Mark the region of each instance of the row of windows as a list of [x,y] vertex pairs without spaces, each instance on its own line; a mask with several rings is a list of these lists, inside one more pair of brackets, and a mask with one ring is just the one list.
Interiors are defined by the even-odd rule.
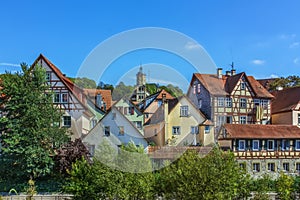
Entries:
[[[217,103],[218,107],[232,107],[232,98],[230,97],[218,97],[217,99]],[[261,106],[264,108],[267,108],[268,104],[269,101],[265,99],[254,99],[253,102],[254,107]],[[240,98],[240,103],[239,101],[240,108],[247,108],[247,99],[245,98]]]
[[[291,163],[285,162],[284,161],[278,170],[281,170],[286,172],[290,172],[292,170],[290,164]],[[270,162],[266,164],[266,170],[270,172],[275,172],[276,170],[276,164],[274,162]],[[260,172],[261,170],[261,163],[257,162],[258,163],[252,163],[252,171],[255,172]],[[300,173],[300,163],[296,163],[294,167],[294,170],[299,173]],[[245,169],[245,163],[240,163],[240,167]]]
[[[104,135],[106,136],[110,136],[110,126],[105,126],[104,129]],[[124,136],[125,131],[124,130],[124,126],[118,126],[119,132],[118,134],[121,136]]]
[[[290,146],[290,140],[285,139],[277,141],[278,140],[267,140],[265,144],[265,149],[270,151],[274,151],[275,149],[284,151],[289,150]],[[262,141],[260,140],[252,140],[247,146],[246,140],[239,140],[238,143],[238,149],[239,151],[243,151],[247,150],[247,147],[253,151],[259,151],[262,147]],[[295,150],[300,150],[300,140],[295,140],[295,142],[294,146]]]
[[53,98],[54,103],[68,103],[68,93],[55,93],[54,96],[54,100]]
[[126,115],[134,115],[134,107],[124,107],[120,106],[116,108],[123,114]]
[[193,94],[196,94],[196,92],[199,94],[201,90],[201,86],[199,82],[196,86],[196,84],[193,85]]
[[[180,135],[181,133],[181,127],[179,126],[173,126],[172,129],[172,135]],[[198,126],[191,126],[191,130],[190,133],[193,134],[198,134],[199,132]],[[205,126],[205,133],[209,133],[210,131],[210,126]]]
[[[218,126],[219,126],[226,123],[231,124],[232,122],[232,116],[218,116],[217,122]],[[239,119],[239,124],[247,124],[247,116],[240,116]]]

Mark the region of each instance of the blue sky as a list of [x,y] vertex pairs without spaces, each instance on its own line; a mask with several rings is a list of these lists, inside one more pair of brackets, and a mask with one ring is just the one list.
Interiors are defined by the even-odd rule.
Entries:
[[[15,71],[20,69],[14,65],[23,62],[30,64],[42,53],[61,69],[65,73],[69,76],[76,76],[82,63],[97,45],[111,37],[124,31],[146,27],[159,27],[177,31],[197,41],[207,52],[217,67],[221,67],[225,70],[230,70],[230,63],[234,61],[237,72],[245,71],[249,75],[259,78],[294,75],[300,75],[300,1],[294,0],[281,1],[277,0],[238,0],[218,1],[214,0],[206,1],[197,0],[191,1],[162,0],[92,1],[60,1],[56,0],[48,1],[12,1],[0,1],[0,72],[7,70]],[[165,73],[160,73],[160,67],[155,71],[153,66],[170,67],[177,71],[188,81],[194,72],[186,61],[173,55],[159,51],[146,49],[141,51],[134,51],[120,57],[109,66],[106,75],[100,78],[105,82],[116,84],[127,70],[128,74],[127,80],[131,80],[140,64],[145,65],[145,73],[150,75],[150,82],[158,81],[163,75],[167,74],[169,78],[175,76]],[[171,78],[169,82],[176,82],[179,78]],[[120,70],[123,65],[125,70]]]

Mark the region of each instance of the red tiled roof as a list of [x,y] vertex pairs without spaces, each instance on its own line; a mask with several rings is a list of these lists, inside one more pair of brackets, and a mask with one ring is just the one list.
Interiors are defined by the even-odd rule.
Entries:
[[272,114],[289,111],[293,110],[300,102],[300,87],[295,87],[291,88],[285,88],[285,89],[273,92],[273,94],[275,97],[276,98],[272,101],[271,108]]
[[53,71],[56,75],[65,85],[68,89],[82,105],[86,110],[86,112],[84,113],[88,114],[88,112],[91,117],[92,113],[87,109],[85,104],[79,96],[80,92],[81,94],[83,93],[82,89],[77,86],[61,72],[51,61],[47,59],[44,55],[40,54],[39,56],[34,62],[31,66],[32,69],[35,66],[40,59],[44,60],[47,64]]
[[222,95],[224,96],[229,94],[225,91],[225,87],[226,79],[224,75],[222,78],[218,78],[218,76],[213,74],[203,74],[195,73],[194,75],[202,84],[212,95]]
[[158,99],[162,99],[162,95],[165,94],[166,95],[166,99],[169,100],[176,98],[174,97],[169,93],[163,89],[162,89],[159,93],[157,97],[155,98]]
[[273,98],[273,95],[272,95],[262,86],[260,84],[255,78],[251,76],[248,76],[243,72],[232,76],[227,76],[223,75],[222,78],[217,78],[219,77],[215,74],[204,74],[194,73],[193,80],[195,76],[202,84],[212,95],[219,96],[225,96],[230,94],[233,90],[240,79],[241,79],[244,75],[257,97],[264,98]]
[[253,76],[247,76],[247,78],[253,90],[257,97],[266,98],[274,98],[274,96],[270,93],[267,91],[267,89],[262,86]]
[[112,105],[112,101],[111,90],[95,89],[84,89],[84,93],[89,97],[90,97],[93,102],[95,103],[95,98],[97,94],[101,94],[102,97],[104,102],[106,103],[106,107],[107,111]]
[[268,139],[266,138],[273,139],[277,139],[284,138],[291,139],[300,138],[300,130],[297,126],[287,125],[272,125],[250,124],[224,124],[223,126],[225,129],[227,134],[226,138],[220,138],[223,139],[231,139],[235,138],[248,139]]

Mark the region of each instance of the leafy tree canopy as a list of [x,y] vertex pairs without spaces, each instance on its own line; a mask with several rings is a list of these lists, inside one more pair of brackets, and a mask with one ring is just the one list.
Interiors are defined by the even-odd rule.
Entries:
[[1,112],[3,116],[0,120],[0,125],[2,133],[0,136],[2,148],[1,157],[0,176],[0,181],[6,181],[9,179],[25,179],[42,177],[50,173],[54,165],[53,157],[57,148],[68,140],[66,129],[54,125],[61,121],[62,113],[53,106],[52,101],[52,96],[49,87],[46,83],[45,69],[36,65],[32,71],[26,64],[21,64],[22,71],[15,74],[7,73],[1,83],[1,87],[0,96],[2,97],[1,106]]
[[291,76],[277,78],[273,81],[270,83],[269,88],[272,91],[276,90],[279,87],[285,88],[292,87],[300,86],[300,77],[295,75],[291,75]]

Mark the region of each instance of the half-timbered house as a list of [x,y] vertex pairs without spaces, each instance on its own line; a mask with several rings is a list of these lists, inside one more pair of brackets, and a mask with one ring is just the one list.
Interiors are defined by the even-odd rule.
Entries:
[[226,150],[231,150],[242,167],[246,168],[248,172],[254,176],[258,176],[267,172],[271,175],[277,176],[280,171],[288,173],[299,174],[300,172],[300,127],[289,125],[272,125],[250,124],[243,125],[239,124],[224,124],[221,128],[225,131],[221,131],[218,140],[220,147]]
[[271,117],[270,102],[273,97],[253,76],[247,76],[244,72],[237,74],[235,70],[227,71],[225,75],[222,74],[222,69],[218,68],[217,74],[206,74],[194,73],[187,94],[192,101],[206,116],[210,120],[214,122],[216,132],[219,132],[221,126],[226,123],[233,124],[265,124],[269,123]]
[[[95,112],[93,112],[96,106],[88,106],[88,98],[82,89],[77,86],[68,78],[51,62],[44,56],[41,54],[34,62],[32,66],[33,68],[38,65],[46,69],[46,78],[47,82],[50,86],[50,89],[53,94],[53,104],[63,112],[64,112],[61,123],[61,126],[67,127],[71,130],[73,139],[80,138],[84,135],[86,135],[96,122],[95,121]],[[101,109],[96,110],[100,115],[104,115],[106,113]]]

